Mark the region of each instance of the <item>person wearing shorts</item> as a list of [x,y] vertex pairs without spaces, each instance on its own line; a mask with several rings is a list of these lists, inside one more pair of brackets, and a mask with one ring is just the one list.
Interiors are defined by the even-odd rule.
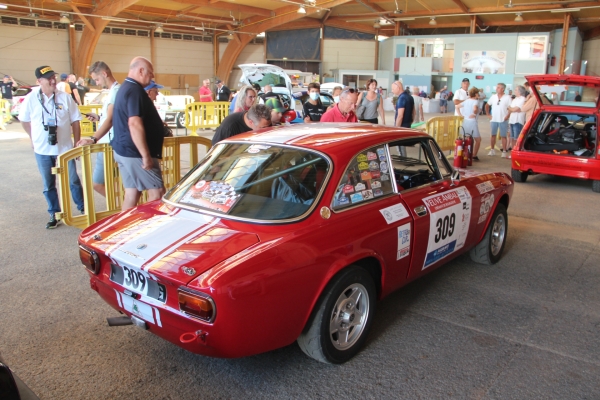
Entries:
[[[519,135],[525,123],[526,113],[521,109],[524,105],[527,93],[525,87],[521,86],[517,86],[516,91],[516,95],[515,99],[512,99],[511,103],[508,109],[510,113],[509,119],[510,133],[509,150],[511,150],[516,144]],[[510,153],[507,158],[511,158]]]
[[440,92],[440,112],[443,113],[447,113],[447,105],[449,93],[448,94],[447,86],[444,86]]
[[[507,138],[509,113],[508,108],[510,105],[512,99],[509,95],[505,94],[506,85],[503,83],[498,83],[496,86],[496,93],[492,95],[486,105],[486,113],[491,119],[491,149],[487,156],[495,156],[495,150],[496,138],[499,129],[502,146],[502,158],[507,158]],[[490,110],[490,106],[492,106],[491,113]]]
[[464,118],[462,127],[463,127],[465,133],[472,136],[474,140],[473,149],[473,161],[479,161],[478,154],[481,142],[481,136],[478,127],[479,103],[479,99],[478,97],[479,91],[476,87],[472,87],[468,92],[468,99],[461,102],[456,105],[458,111]]
[[148,201],[158,200],[164,195],[165,190],[159,163],[162,156],[162,149],[164,137],[163,123],[152,101],[144,89],[154,79],[154,70],[151,62],[143,57],[135,57],[130,64],[128,76],[121,85],[115,100],[113,117],[114,137],[111,143],[114,151],[115,160],[118,164],[125,192],[125,196],[122,206],[122,210],[130,209],[137,205],[142,191],[147,190]]

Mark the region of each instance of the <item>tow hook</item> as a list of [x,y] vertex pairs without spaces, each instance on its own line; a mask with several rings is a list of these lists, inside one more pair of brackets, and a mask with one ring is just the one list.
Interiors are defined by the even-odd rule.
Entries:
[[181,343],[186,344],[192,343],[196,341],[200,344],[205,345],[206,345],[206,341],[208,333],[201,330],[197,330],[199,331],[183,333],[180,337],[180,339]]

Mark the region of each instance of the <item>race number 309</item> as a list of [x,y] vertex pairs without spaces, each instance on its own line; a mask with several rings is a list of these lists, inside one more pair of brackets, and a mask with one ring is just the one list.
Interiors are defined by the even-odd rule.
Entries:
[[436,222],[436,226],[437,230],[436,234],[434,238],[435,243],[437,243],[441,240],[445,240],[447,237],[451,237],[453,235],[455,226],[455,220],[456,218],[454,212],[449,216],[447,215],[442,218],[439,218]]

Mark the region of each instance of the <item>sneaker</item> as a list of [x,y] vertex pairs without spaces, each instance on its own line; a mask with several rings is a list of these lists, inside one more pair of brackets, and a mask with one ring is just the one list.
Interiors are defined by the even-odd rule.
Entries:
[[478,157],[479,156],[474,156],[473,159],[473,161],[480,161]]
[[48,221],[46,225],[46,229],[52,229],[56,228],[59,222],[56,218],[54,214],[52,214],[49,221]]
[[488,154],[488,156],[495,156],[495,150],[493,149],[492,148]]
[[511,151],[512,149],[512,147],[509,147],[507,151]]
[[501,158],[507,158],[507,153],[506,151],[502,151]]
[[506,158],[511,159],[511,154],[508,154]]

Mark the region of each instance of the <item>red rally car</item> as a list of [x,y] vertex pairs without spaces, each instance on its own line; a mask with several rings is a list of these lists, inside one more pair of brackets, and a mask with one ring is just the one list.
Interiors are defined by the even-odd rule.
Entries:
[[599,105],[600,77],[572,75],[541,75],[526,77],[532,88],[532,94],[537,98],[538,106],[531,118],[524,127],[512,152],[512,178],[518,182],[525,182],[530,174],[547,174],[592,180],[592,189],[596,192],[600,192],[600,149],[597,138],[597,123],[599,115]]
[[79,237],[80,258],[90,274],[90,285],[107,303],[149,331],[192,352],[215,357],[241,357],[264,352],[297,342],[306,354],[322,362],[343,363],[360,351],[372,323],[377,301],[411,281],[430,272],[468,250],[475,261],[490,264],[499,261],[507,238],[507,210],[514,186],[508,174],[454,171],[433,139],[425,134],[407,129],[365,124],[327,124],[283,126],[260,132],[235,136],[216,145],[164,198],[107,218],[85,229]]

